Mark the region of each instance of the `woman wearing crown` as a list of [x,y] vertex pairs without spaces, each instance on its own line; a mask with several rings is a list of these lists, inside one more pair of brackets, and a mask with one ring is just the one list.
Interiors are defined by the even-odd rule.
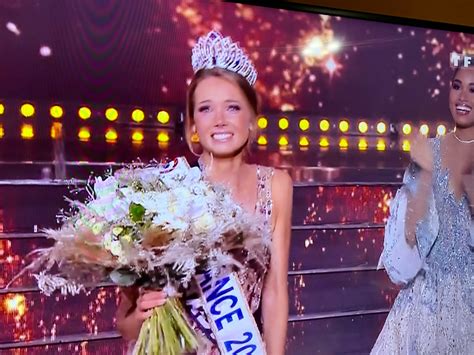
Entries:
[[[262,267],[247,265],[238,275],[242,293],[247,303],[250,317],[259,325],[263,352],[239,352],[244,355],[248,353],[277,355],[284,354],[288,316],[287,274],[291,227],[292,179],[284,172],[267,167],[247,164],[245,158],[254,136],[258,106],[257,94],[253,87],[257,74],[253,65],[242,49],[229,38],[224,38],[218,33],[213,31],[201,38],[193,49],[192,60],[194,75],[187,92],[186,139],[192,152],[197,150],[191,140],[192,134],[199,137],[200,155],[199,164],[209,181],[228,186],[236,203],[256,216],[256,220],[271,231],[272,239],[269,243],[267,263]],[[153,308],[162,305],[166,302],[165,292],[130,289],[122,291],[117,314],[117,328],[126,340],[132,341],[137,339],[142,322],[150,316]],[[226,353],[209,324],[199,297],[186,295],[189,316],[194,329],[201,336],[203,345],[197,354],[213,354]]]

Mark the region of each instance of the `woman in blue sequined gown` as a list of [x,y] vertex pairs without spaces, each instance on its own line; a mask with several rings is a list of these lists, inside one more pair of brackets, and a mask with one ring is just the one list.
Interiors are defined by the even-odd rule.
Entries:
[[428,140],[418,137],[412,144],[412,163],[405,173],[404,184],[391,204],[391,214],[387,223],[381,263],[393,281],[403,286],[388,316],[385,324],[370,354],[392,355],[397,354],[474,354],[474,263],[473,242],[474,234],[471,213],[473,198],[472,193],[474,158],[474,69],[459,69],[455,73],[450,91],[450,109],[457,129],[444,137]]

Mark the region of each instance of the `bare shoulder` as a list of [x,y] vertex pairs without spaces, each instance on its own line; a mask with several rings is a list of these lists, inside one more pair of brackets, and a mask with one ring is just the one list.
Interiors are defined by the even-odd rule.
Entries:
[[286,171],[275,169],[272,181],[272,197],[278,214],[278,209],[286,209],[292,205],[293,189],[293,182],[291,177]]

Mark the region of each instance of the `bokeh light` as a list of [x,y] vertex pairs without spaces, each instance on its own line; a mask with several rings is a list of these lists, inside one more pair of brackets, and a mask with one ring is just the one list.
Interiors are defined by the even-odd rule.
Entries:
[[80,107],[78,111],[78,115],[82,120],[86,120],[90,118],[92,114],[91,109],[85,106],[81,107]]
[[381,121],[377,123],[376,129],[379,134],[383,134],[386,133],[387,129],[387,126],[385,122]]
[[134,109],[131,116],[133,121],[137,123],[139,123],[143,121],[145,117],[144,111],[140,109]]
[[163,110],[158,112],[157,117],[158,122],[162,124],[166,124],[169,123],[170,119],[170,116],[168,112]]
[[21,127],[21,137],[24,139],[30,139],[34,138],[34,129],[32,125],[30,124],[23,124]]
[[350,126],[348,121],[346,120],[341,120],[339,123],[339,130],[344,133],[347,133],[349,129]]
[[288,118],[284,117],[283,117],[279,119],[278,124],[278,125],[281,130],[284,130],[288,129],[289,125],[289,121]]
[[64,113],[64,111],[62,107],[58,105],[55,105],[50,108],[50,113],[51,117],[58,119],[62,117]]
[[307,131],[310,127],[310,123],[308,119],[306,118],[302,118],[299,122],[299,128],[303,131]]
[[322,119],[320,122],[319,126],[321,131],[323,132],[327,132],[328,131],[330,127],[330,123],[329,120],[325,119]]
[[265,117],[259,117],[257,121],[257,125],[260,129],[264,129],[267,128],[268,124],[268,119]]
[[32,117],[35,113],[35,109],[33,105],[29,103],[26,103],[21,106],[20,111],[23,116],[29,118],[27,117]]
[[79,140],[85,142],[89,141],[91,137],[91,133],[89,128],[85,127],[81,127],[79,130],[78,135]]
[[107,108],[105,112],[106,119],[112,122],[117,120],[119,116],[118,110],[112,107],[108,108]]

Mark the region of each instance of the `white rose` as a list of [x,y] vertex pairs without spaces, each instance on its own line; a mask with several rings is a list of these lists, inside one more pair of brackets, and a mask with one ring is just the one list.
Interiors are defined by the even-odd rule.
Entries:
[[216,227],[216,223],[214,218],[211,214],[207,212],[199,217],[193,221],[193,231],[196,233],[206,233],[210,231]]
[[101,176],[97,178],[94,185],[94,190],[98,199],[106,197],[108,197],[111,195],[115,195],[118,188],[118,181],[112,175],[105,180],[102,180]]

